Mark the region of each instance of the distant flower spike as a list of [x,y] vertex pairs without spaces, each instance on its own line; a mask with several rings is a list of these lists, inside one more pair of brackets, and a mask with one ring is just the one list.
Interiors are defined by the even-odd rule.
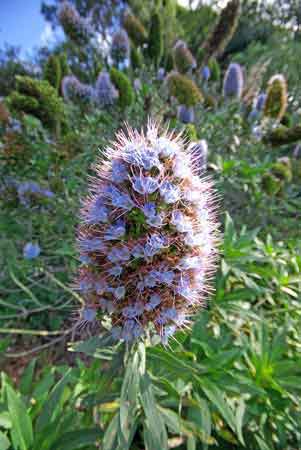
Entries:
[[120,29],[114,33],[112,39],[111,54],[112,60],[115,66],[119,69],[124,66],[128,66],[130,58],[130,45],[129,38],[127,33],[124,29]]
[[78,80],[76,76],[72,75],[68,75],[63,78],[61,88],[63,96],[66,101],[70,101],[76,103],[87,104],[91,102],[93,97],[93,89],[90,85],[82,83]]
[[73,41],[78,45],[86,45],[89,41],[92,36],[93,32],[90,24],[88,20],[84,18],[82,18],[76,9],[71,3],[67,1],[63,1],[59,7],[58,14],[58,18],[60,23],[63,28],[66,35]]
[[281,121],[286,111],[287,107],[287,99],[288,95],[287,90],[287,84],[285,79],[283,75],[277,74],[270,78],[268,83],[267,94],[263,110],[263,116],[269,118]]
[[223,88],[223,93],[224,97],[229,98],[235,98],[240,99],[242,95],[244,83],[243,71],[240,65],[236,63],[231,63],[228,68],[225,74]]
[[196,68],[196,61],[189,49],[184,41],[180,40],[178,41],[177,41],[173,49],[173,51],[174,65],[177,71],[184,74]]
[[[96,168],[96,177],[90,188],[90,193],[83,206],[82,213],[82,223],[79,229],[78,244],[82,263],[75,284],[84,299],[85,304],[80,316],[81,321],[101,321],[103,316],[109,316],[112,324],[112,336],[116,339],[131,341],[142,337],[148,332],[152,335],[159,335],[165,345],[177,328],[187,325],[190,317],[196,309],[204,305],[207,289],[208,279],[213,273],[218,234],[213,203],[214,197],[211,180],[199,178],[198,154],[183,141],[181,137],[167,131],[160,133],[156,124],[149,122],[145,133],[128,128],[127,135],[120,131],[105,153],[106,160]],[[116,169],[121,176],[116,176]]]
[[123,25],[129,36],[133,42],[136,46],[141,46],[147,42],[147,34],[145,29],[143,25],[139,19],[131,13],[127,12],[124,17],[123,21]]
[[94,101],[98,106],[103,107],[109,106],[114,104],[117,99],[119,94],[117,90],[114,86],[110,79],[110,75],[107,71],[102,71],[98,76],[95,86],[94,93]]
[[230,41],[237,27],[240,14],[241,10],[240,5],[240,0],[230,0],[222,11],[215,27],[202,47],[204,55],[203,60],[203,64],[206,64],[210,58],[219,56],[223,53],[227,45]]

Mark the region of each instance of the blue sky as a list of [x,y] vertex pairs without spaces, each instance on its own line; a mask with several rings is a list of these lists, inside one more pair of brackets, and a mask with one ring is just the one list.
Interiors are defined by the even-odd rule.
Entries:
[[0,0],[0,47],[3,47],[4,42],[22,47],[22,56],[29,54],[34,46],[39,46],[43,43],[49,42],[54,38],[51,31],[51,27],[44,21],[43,16],[40,14],[41,0]]

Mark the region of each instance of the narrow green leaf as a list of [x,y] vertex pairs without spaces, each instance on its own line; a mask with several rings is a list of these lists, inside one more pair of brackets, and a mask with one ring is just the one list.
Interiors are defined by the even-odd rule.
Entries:
[[235,432],[236,430],[236,422],[235,417],[230,407],[224,398],[224,393],[216,386],[212,382],[207,379],[203,378],[204,379],[198,378],[199,384],[200,382],[201,387],[208,398],[215,406],[219,411],[222,416],[225,420],[229,427]]
[[117,446],[117,436],[119,425],[119,412],[114,416],[106,430],[105,435],[104,435],[102,444],[103,450],[115,450]]
[[37,420],[36,427],[36,431],[40,431],[50,423],[56,416],[60,407],[61,407],[60,402],[62,396],[64,391],[64,389],[70,378],[71,373],[71,369],[68,369],[64,377],[54,386],[47,401],[43,407],[42,411]]
[[15,439],[19,446],[21,450],[28,450],[33,442],[33,436],[32,423],[29,415],[27,411],[26,407],[21,399],[10,385],[6,385],[7,400],[8,404],[8,408],[9,412]]
[[22,375],[20,383],[20,391],[23,395],[27,395],[31,392],[33,379],[36,361],[35,357],[29,364],[26,368]]
[[[157,407],[151,381],[147,373],[140,379],[140,391],[141,401],[144,412],[146,419],[146,430],[145,432],[150,445],[155,445],[157,449],[163,450],[168,448],[167,438],[167,434],[164,423]],[[153,450],[153,446],[149,448]]]
[[76,431],[66,433],[61,436],[55,443],[50,450],[76,450],[89,445],[95,445],[95,442],[101,440],[103,433],[99,428],[94,428],[92,429],[80,429]]

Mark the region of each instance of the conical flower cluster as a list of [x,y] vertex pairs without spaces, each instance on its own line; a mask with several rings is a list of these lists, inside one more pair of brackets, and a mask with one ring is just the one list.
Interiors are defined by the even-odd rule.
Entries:
[[87,19],[82,18],[76,9],[72,4],[67,1],[63,1],[60,6],[58,12],[58,18],[60,23],[63,28],[66,35],[74,42],[79,45],[86,45],[89,41],[92,35],[92,29]]
[[286,111],[287,107],[288,100],[287,85],[285,78],[282,74],[276,74],[269,79],[266,98],[264,105],[263,112],[264,117],[266,117],[280,121],[283,117]]
[[113,38],[112,36],[111,56],[113,63],[120,69],[129,65],[130,53],[130,45],[129,38],[127,33],[124,29],[120,29],[114,33]]
[[224,97],[230,97],[240,99],[242,95],[244,83],[243,71],[240,65],[236,63],[231,63],[228,68],[225,74],[223,87],[223,91]]
[[109,73],[106,71],[102,71],[98,76],[95,86],[94,93],[94,100],[97,105],[101,107],[108,106],[114,104],[119,95],[117,90],[112,83],[110,77]]
[[78,243],[82,264],[75,284],[85,302],[81,315],[82,322],[99,323],[105,315],[110,317],[112,326],[111,333],[117,339],[131,341],[147,334],[160,336],[164,344],[177,328],[185,326],[196,309],[204,305],[208,287],[208,278],[212,275],[216,253],[217,231],[214,209],[214,195],[211,182],[198,176],[197,156],[182,139],[180,135],[174,135],[165,130],[161,135],[156,124],[149,123],[145,134],[129,128],[126,135],[121,131],[105,153],[106,159],[96,167],[96,176],[90,188],[90,193],[82,209],[82,223],[79,229]]
[[173,49],[173,52],[174,64],[177,71],[184,74],[196,68],[196,61],[189,49],[184,41],[180,40],[178,41],[177,41]]
[[61,88],[64,99],[67,101],[75,102],[76,103],[87,104],[91,102],[93,97],[93,87],[87,84],[82,83],[78,80],[76,76],[72,75],[68,75],[63,78]]

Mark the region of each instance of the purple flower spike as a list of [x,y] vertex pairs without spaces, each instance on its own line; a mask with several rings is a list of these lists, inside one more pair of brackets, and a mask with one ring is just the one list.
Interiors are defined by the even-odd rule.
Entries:
[[79,228],[78,244],[82,263],[79,267],[76,285],[87,306],[96,312],[90,331],[97,331],[96,323],[101,323],[103,315],[110,326],[113,339],[129,342],[157,336],[165,345],[178,328],[186,326],[197,307],[202,307],[208,287],[208,279],[213,273],[218,236],[214,210],[214,197],[211,180],[200,178],[205,169],[199,148],[205,141],[188,145],[175,131],[161,133],[157,125],[150,121],[143,133],[128,128],[125,134],[119,131],[115,140],[104,152],[106,161],[97,165],[96,174],[82,211],[83,224]]

